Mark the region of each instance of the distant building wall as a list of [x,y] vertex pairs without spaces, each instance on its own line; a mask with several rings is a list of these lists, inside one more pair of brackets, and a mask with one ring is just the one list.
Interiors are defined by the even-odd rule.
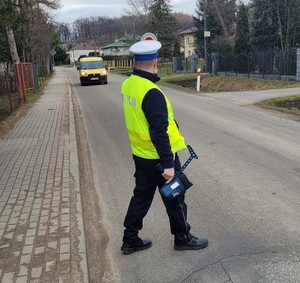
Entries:
[[81,55],[85,55],[88,56],[89,52],[93,52],[96,50],[72,50],[69,52],[70,58],[70,63],[73,64],[78,61],[78,59]]
[[195,55],[196,49],[196,41],[195,30],[196,29],[192,28],[179,33],[180,48],[180,52],[183,53],[183,54],[185,58]]

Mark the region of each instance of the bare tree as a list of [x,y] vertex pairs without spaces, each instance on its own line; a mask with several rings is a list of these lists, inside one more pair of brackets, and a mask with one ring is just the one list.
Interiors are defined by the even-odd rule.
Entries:
[[299,13],[300,5],[298,0],[289,0],[291,1],[283,0],[276,0],[276,11],[278,19],[279,33],[280,42],[281,50],[287,51],[290,45],[296,45],[297,41],[297,28],[299,32],[300,22],[300,17]]
[[67,23],[59,23],[58,25],[57,23],[56,31],[60,34],[60,38],[61,42],[69,42],[71,39],[71,29],[69,24]]
[[[215,12],[218,18],[220,23],[223,30],[224,37],[227,41],[231,41],[232,36],[234,35],[235,29],[235,15],[236,5],[234,0],[225,1],[223,0],[212,0],[211,3],[211,7]],[[209,2],[206,0],[207,4]]]
[[124,11],[125,11],[127,15],[136,16],[140,17],[140,18],[145,20],[145,17],[147,17],[150,8],[153,2],[153,0],[127,0],[127,2],[128,8],[125,8]]
[[127,3],[128,7],[124,9],[125,14],[128,16],[132,16],[135,20],[134,25],[137,26],[143,27],[148,21],[150,8],[153,3],[153,0],[127,0]]

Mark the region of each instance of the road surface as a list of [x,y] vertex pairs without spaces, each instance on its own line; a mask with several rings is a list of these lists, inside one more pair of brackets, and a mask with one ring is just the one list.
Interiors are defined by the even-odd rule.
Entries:
[[[127,134],[125,130],[120,93],[120,87],[124,78],[114,75],[109,76],[107,85],[80,86],[76,70],[66,69],[73,92],[74,99],[78,101],[79,113],[87,133],[81,135],[81,142],[89,151],[91,158],[89,172],[89,186],[93,187],[94,191],[91,207],[99,205],[95,210],[87,208],[85,219],[95,217],[99,223],[99,228],[87,225],[93,243],[101,242],[101,248],[96,254],[91,252],[90,267],[95,282],[201,282],[205,283],[238,282],[272,282],[289,283],[300,282],[300,123],[275,116],[242,106],[261,99],[262,94],[269,97],[284,94],[284,90],[276,91],[253,92],[225,94],[203,94],[199,95],[163,88],[171,102],[182,133],[200,158],[192,162],[186,171],[194,186],[187,191],[186,199],[188,206],[188,219],[194,235],[208,237],[210,243],[208,248],[198,251],[174,251],[167,216],[158,193],[144,222],[144,227],[140,234],[141,238],[149,238],[154,242],[151,249],[125,256],[120,251],[123,229],[122,225],[134,184],[134,169]],[[188,159],[188,151],[180,153],[181,161]],[[98,265],[101,272],[91,265],[97,265],[97,260],[103,263]]]

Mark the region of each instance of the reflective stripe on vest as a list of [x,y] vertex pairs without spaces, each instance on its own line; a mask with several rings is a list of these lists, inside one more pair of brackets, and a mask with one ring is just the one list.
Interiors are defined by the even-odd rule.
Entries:
[[[129,78],[124,81],[121,91],[126,125],[132,150],[133,154],[143,158],[152,159],[159,159],[159,156],[151,140],[149,129],[149,125],[142,109],[143,98],[149,90],[155,88],[161,91],[157,86],[149,80],[132,74]],[[166,96],[164,95],[167,107],[169,124],[167,129],[167,133],[169,137],[172,152],[174,153],[186,148],[183,136],[181,135],[175,122],[172,107]]]

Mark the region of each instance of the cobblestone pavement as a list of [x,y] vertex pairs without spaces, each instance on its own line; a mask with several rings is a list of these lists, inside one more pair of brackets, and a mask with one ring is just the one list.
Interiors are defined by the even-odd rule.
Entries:
[[80,195],[79,190],[78,163],[73,112],[70,89],[67,79],[62,71],[57,70],[45,89],[41,98],[4,138],[0,142],[0,282],[8,283],[39,282],[88,282],[87,264]]

